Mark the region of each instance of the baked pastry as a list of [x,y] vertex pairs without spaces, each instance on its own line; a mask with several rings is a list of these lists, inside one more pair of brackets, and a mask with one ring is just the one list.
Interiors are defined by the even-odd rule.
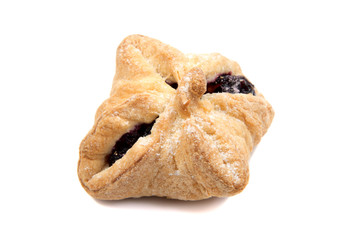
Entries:
[[80,144],[80,158],[78,164],[78,176],[83,187],[94,198],[111,200],[147,196],[157,196],[185,200],[199,200],[214,196],[219,197],[231,196],[242,191],[248,183],[249,173],[248,161],[252,150],[266,132],[272,121],[274,114],[272,107],[243,74],[238,64],[217,53],[196,55],[192,54],[186,55],[176,49],[157,40],[140,35],[132,35],[124,39],[117,49],[116,60],[116,71],[109,98],[103,102],[96,112],[94,126]]

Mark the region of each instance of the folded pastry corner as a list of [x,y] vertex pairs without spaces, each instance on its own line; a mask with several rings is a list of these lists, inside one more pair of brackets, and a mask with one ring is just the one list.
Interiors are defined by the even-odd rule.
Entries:
[[122,41],[117,50],[116,71],[112,86],[110,97],[103,102],[97,111],[94,125],[80,145],[78,168],[79,179],[84,189],[96,199],[112,200],[150,196],[156,196],[184,200],[198,200],[213,197],[223,197],[235,195],[246,187],[249,177],[248,161],[251,153],[271,124],[274,114],[272,107],[243,74],[238,64],[218,54],[186,55],[176,49],[157,40],[140,35],[131,35]]

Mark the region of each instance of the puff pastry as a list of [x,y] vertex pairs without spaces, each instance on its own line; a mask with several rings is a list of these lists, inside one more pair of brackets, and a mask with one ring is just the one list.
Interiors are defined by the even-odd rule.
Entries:
[[124,39],[117,49],[116,58],[116,70],[109,98],[102,103],[96,112],[94,126],[80,144],[80,156],[78,164],[78,176],[83,187],[93,197],[99,199],[112,200],[146,196],[155,196],[186,200],[197,200],[209,198],[213,196],[220,197],[232,196],[242,191],[248,183],[249,175],[248,161],[252,150],[269,128],[274,115],[273,109],[263,96],[244,76],[238,64],[217,53],[209,54],[184,54],[178,50],[157,40],[141,35],[131,35]]

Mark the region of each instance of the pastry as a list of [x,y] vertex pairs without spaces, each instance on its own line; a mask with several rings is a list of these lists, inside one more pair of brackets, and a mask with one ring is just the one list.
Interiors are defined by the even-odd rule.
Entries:
[[108,200],[154,196],[185,200],[198,200],[207,198],[232,196],[242,191],[248,183],[249,175],[248,161],[251,153],[271,124],[274,114],[272,107],[263,96],[243,74],[238,64],[217,53],[209,54],[184,54],[178,50],[155,39],[140,35],[131,35],[124,39],[117,49],[116,58],[116,70],[109,98],[100,105],[96,113],[94,125],[80,145],[80,156],[78,164],[78,176],[83,188],[94,198]]

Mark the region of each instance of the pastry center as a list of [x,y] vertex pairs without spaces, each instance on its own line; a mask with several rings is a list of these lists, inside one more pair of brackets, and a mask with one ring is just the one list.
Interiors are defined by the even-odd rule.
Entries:
[[234,94],[239,93],[246,94],[251,93],[255,96],[254,85],[250,82],[243,76],[235,76],[228,74],[223,74],[218,77],[212,82],[207,83],[207,89],[206,93],[219,93],[226,92]]
[[155,122],[155,119],[152,123],[146,124],[147,123],[137,125],[130,131],[124,134],[116,143],[111,152],[106,159],[109,165],[109,167],[113,165],[117,160],[123,157],[126,153],[137,141],[140,137],[144,137],[150,134],[153,126]]

